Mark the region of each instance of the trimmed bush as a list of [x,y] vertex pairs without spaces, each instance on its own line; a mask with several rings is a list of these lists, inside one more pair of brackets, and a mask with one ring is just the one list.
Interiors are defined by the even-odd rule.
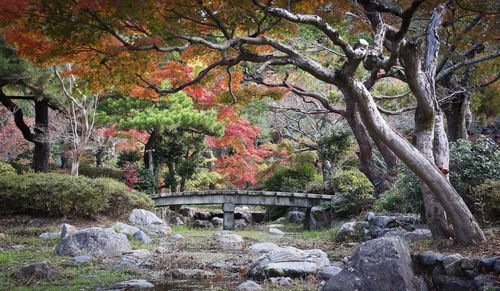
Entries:
[[375,200],[373,196],[373,186],[363,173],[356,169],[339,171],[332,180],[332,184],[339,192],[331,203],[329,203],[333,216],[339,218],[348,218],[356,216],[369,209]]
[[59,216],[93,217],[99,214],[118,216],[128,213],[132,208],[143,208],[150,209],[154,206],[152,200],[143,193],[132,191],[124,184],[112,179],[106,178],[91,179],[83,176],[75,177],[63,174],[51,173],[31,173],[23,175],[8,174],[0,176],[0,199],[2,203],[0,207],[0,214],[21,214]]
[[314,181],[317,175],[316,170],[313,165],[309,164],[304,164],[294,169],[282,167],[278,167],[265,183],[266,190],[276,191],[291,192],[301,192],[305,190],[307,185],[313,181]]
[[79,167],[79,175],[82,175],[91,178],[111,178],[117,180],[123,180],[123,171],[117,169],[101,167]]
[[9,174],[16,174],[16,172],[14,168],[9,164],[5,162],[1,161],[0,162],[0,175]]

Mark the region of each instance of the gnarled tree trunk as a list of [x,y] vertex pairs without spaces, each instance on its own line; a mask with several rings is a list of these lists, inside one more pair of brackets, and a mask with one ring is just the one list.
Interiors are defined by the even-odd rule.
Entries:
[[361,116],[365,125],[373,137],[382,140],[430,189],[444,209],[449,219],[453,226],[456,240],[461,244],[465,245],[482,242],[485,238],[483,233],[474,217],[460,196],[439,169],[426,156],[399,134],[390,127],[381,115],[370,93],[362,83],[349,76],[342,79],[344,85],[342,88],[348,95],[354,97],[358,102]]

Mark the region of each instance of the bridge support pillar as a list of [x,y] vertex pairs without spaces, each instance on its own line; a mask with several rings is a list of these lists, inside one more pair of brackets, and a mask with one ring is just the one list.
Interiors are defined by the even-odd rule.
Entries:
[[305,214],[304,225],[304,229],[307,230],[311,230],[311,208],[307,208]]
[[234,228],[234,215],[235,207],[234,203],[224,203],[223,206],[223,230],[233,230]]

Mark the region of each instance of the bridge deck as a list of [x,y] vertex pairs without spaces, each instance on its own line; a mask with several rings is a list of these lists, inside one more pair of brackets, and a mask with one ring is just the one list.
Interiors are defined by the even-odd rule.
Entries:
[[297,207],[304,207],[309,208],[321,204],[321,202],[326,202],[331,201],[333,196],[329,195],[309,193],[285,192],[263,191],[241,190],[206,190],[204,191],[189,191],[169,193],[163,193],[153,198],[157,207],[179,205],[208,204],[218,204],[231,203],[235,205],[271,205]]

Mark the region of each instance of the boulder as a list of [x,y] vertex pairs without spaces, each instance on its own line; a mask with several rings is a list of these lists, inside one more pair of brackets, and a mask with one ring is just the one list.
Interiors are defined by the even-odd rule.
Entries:
[[152,244],[153,242],[153,241],[147,234],[140,230],[139,230],[133,234],[133,237],[138,240],[145,244]]
[[342,268],[336,266],[328,265],[330,266],[326,266],[320,270],[319,274],[319,278],[325,280],[327,280],[332,277],[336,275],[342,271]]
[[196,211],[194,214],[194,218],[198,220],[209,220],[213,217],[212,216],[209,211]]
[[261,286],[253,281],[249,280],[247,280],[239,285],[233,290],[236,291],[259,291],[264,290]]
[[6,238],[6,235],[4,233],[0,233],[0,240],[2,240]]
[[270,228],[269,228],[268,232],[273,235],[278,236],[283,236],[284,234],[284,232],[276,228],[272,227]]
[[60,240],[61,240],[67,236],[71,234],[73,234],[77,232],[77,231],[76,227],[69,224],[63,223],[65,224],[60,225]]
[[194,218],[194,216],[195,212],[193,208],[182,208],[178,210],[178,213],[183,216],[189,218]]
[[271,283],[280,287],[285,287],[289,286],[293,284],[293,282],[292,278],[288,277],[271,277],[273,278],[269,278],[269,280]]
[[298,224],[303,223],[304,219],[305,219],[305,215],[303,212],[299,211],[290,211],[287,215],[287,219],[290,223],[294,223]]
[[447,275],[452,275],[450,276],[457,275],[461,275],[461,262],[463,257],[459,254],[458,253],[446,256],[442,259],[444,269]]
[[235,210],[235,218],[242,219],[247,223],[252,223],[253,221],[253,217],[249,207],[245,206],[241,207],[236,207]]
[[110,289],[127,290],[138,290],[154,288],[156,286],[155,285],[145,280],[141,279],[132,279],[134,280],[129,280],[117,283],[118,284],[113,285]]
[[326,207],[320,206],[315,206],[311,208],[311,212],[308,218],[307,224],[309,229],[312,230],[316,230],[324,227],[328,227],[330,225],[331,221],[331,214],[330,210]]
[[303,277],[315,273],[324,267],[330,264],[327,255],[322,251],[318,249],[306,250],[302,250],[292,247],[279,247],[266,254],[263,255],[252,261],[249,272],[250,276],[259,277],[288,276],[293,277]]
[[213,234],[215,240],[220,247],[224,250],[240,250],[242,249],[243,239],[242,237],[229,231],[221,231]]
[[141,265],[144,261],[142,259],[132,256],[124,255],[126,256],[121,257],[121,258],[117,266],[115,266],[115,269],[126,268],[128,268],[132,266],[137,266]]
[[244,219],[235,219],[234,224],[234,228],[237,229],[242,229],[246,227],[248,225],[246,220]]
[[178,232],[176,235],[175,233],[172,237],[173,239],[178,240],[185,238],[180,234]]
[[36,219],[37,218],[33,219],[29,219],[27,223],[28,226],[33,227],[39,227],[43,225],[43,221],[40,219]]
[[431,251],[426,251],[422,252],[417,255],[417,259],[420,264],[424,266],[432,266],[442,261],[444,257],[445,256],[440,253],[439,253]]
[[350,241],[353,242],[357,242],[366,240],[370,237],[368,228],[369,224],[365,221],[360,221],[356,222],[349,222],[342,224],[342,225],[336,235],[336,240],[340,242],[346,242]]
[[182,219],[180,217],[176,216],[173,216],[168,220],[168,224],[174,226],[180,226],[184,225],[184,223]]
[[210,221],[206,220],[195,220],[193,223],[193,227],[198,228],[212,228],[214,227],[212,223]]
[[494,270],[495,263],[498,261],[500,261],[500,256],[494,256],[496,257],[492,257],[484,258],[480,260],[478,265],[479,269],[483,272],[490,272]]
[[223,219],[218,217],[214,217],[211,220],[211,224],[212,222],[213,226],[217,228],[222,227],[223,223]]
[[416,229],[416,230],[409,232],[405,233],[402,237],[404,237],[402,238],[409,242],[414,242],[426,239],[431,239],[432,237],[431,231],[428,229]]
[[143,209],[134,209],[129,216],[129,220],[132,224],[146,232],[157,235],[167,235],[171,233],[170,227],[161,219],[151,212]]
[[410,251],[406,242],[400,238],[396,237],[384,237],[367,241],[361,244],[356,250],[344,269],[339,273],[331,277],[322,288],[322,290],[388,290],[415,290],[413,279],[414,275],[411,262]]
[[124,223],[118,222],[111,226],[111,227],[113,230],[119,233],[121,233],[132,236],[132,235],[141,230],[138,228]]
[[126,235],[114,232],[111,228],[102,228],[95,227],[91,228],[83,229],[75,233],[69,235],[60,240],[54,251],[59,255],[66,255],[70,256],[87,255],[99,257],[114,257],[130,250],[130,246]]
[[209,271],[207,271],[199,269],[173,269],[171,272],[172,277],[176,279],[205,279],[212,278],[216,275],[215,274]]
[[18,276],[31,282],[35,282],[42,279],[55,279],[62,278],[63,274],[56,270],[50,262],[46,261],[29,265],[23,267],[16,272]]
[[277,248],[280,248],[276,244],[268,242],[264,242],[262,243],[258,243],[254,244],[249,247],[248,248],[248,252],[252,254],[258,254],[267,253]]
[[38,237],[41,238],[45,240],[51,239],[58,238],[60,237],[60,233],[46,232],[43,233]]

